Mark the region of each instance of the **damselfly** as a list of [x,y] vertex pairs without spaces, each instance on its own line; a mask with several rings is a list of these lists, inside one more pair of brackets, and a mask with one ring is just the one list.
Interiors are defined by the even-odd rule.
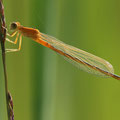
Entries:
[[114,72],[113,66],[107,61],[101,58],[89,53],[74,47],[70,45],[66,44],[63,42],[53,37],[40,32],[39,30],[32,28],[25,27],[23,26],[18,22],[14,22],[10,25],[10,29],[15,31],[13,33],[8,36],[10,36],[12,37],[16,35],[16,37],[15,41],[10,41],[12,40],[6,39],[6,40],[12,43],[16,44],[18,40],[19,37],[19,48],[17,49],[9,49],[5,50],[8,52],[19,51],[21,49],[22,37],[23,36],[29,37],[30,38],[40,44],[49,48],[53,50],[59,54],[63,56],[69,61],[73,63],[78,67],[81,69],[86,71],[87,72],[106,77],[112,77],[118,80],[120,80],[120,76],[115,75]]

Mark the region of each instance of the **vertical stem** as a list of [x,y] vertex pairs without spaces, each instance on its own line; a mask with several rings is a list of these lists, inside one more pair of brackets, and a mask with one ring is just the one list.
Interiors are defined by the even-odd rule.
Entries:
[[8,90],[7,77],[6,68],[5,53],[5,40],[6,34],[5,23],[4,12],[4,8],[2,2],[2,0],[0,0],[0,40],[2,52],[2,56],[3,66],[4,71],[5,85],[6,99],[7,108],[8,120],[10,120],[10,112],[9,107],[8,94]]

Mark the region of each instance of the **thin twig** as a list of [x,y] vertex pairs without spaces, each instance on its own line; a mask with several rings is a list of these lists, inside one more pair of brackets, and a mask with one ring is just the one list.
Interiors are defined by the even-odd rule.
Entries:
[[10,99],[11,98],[9,93],[8,90],[7,76],[6,67],[5,51],[5,45],[6,31],[5,26],[6,28],[5,21],[4,12],[4,8],[2,2],[2,0],[0,0],[0,40],[2,52],[2,56],[3,66],[4,71],[5,85],[6,99],[7,108],[8,120],[14,120],[14,118],[13,114],[11,116],[11,111],[13,112],[13,108],[12,106],[12,110],[11,108]]

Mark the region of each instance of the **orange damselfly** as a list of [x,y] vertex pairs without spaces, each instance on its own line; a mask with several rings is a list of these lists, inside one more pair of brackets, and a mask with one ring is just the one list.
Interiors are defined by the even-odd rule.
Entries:
[[107,77],[112,77],[118,80],[120,80],[120,76],[115,75],[114,72],[113,66],[107,61],[101,58],[89,53],[74,47],[66,44],[61,41],[60,41],[53,37],[40,32],[39,30],[22,26],[19,22],[14,22],[10,25],[10,29],[15,31],[10,35],[12,37],[16,35],[16,37],[15,41],[10,41],[12,40],[6,39],[6,40],[12,43],[16,44],[18,40],[20,34],[19,47],[18,49],[7,49],[7,52],[18,51],[21,49],[22,37],[23,36],[29,37],[30,38],[42,45],[47,47],[53,50],[66,58],[75,65],[81,69],[93,74],[102,76]]

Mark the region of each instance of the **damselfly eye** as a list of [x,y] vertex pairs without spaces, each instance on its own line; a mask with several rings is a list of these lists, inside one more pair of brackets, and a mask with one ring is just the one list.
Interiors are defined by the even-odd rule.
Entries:
[[11,30],[15,30],[17,27],[17,25],[14,21],[12,24],[11,22],[10,28]]

